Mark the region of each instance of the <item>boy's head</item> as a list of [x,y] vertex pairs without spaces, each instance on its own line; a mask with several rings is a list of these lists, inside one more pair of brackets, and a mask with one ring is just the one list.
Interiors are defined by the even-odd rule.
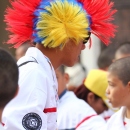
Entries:
[[109,66],[112,62],[114,58],[115,52],[115,51],[111,49],[113,48],[108,47],[107,48],[103,50],[100,54],[98,58],[98,65],[99,69],[106,70],[107,70]]
[[58,83],[58,95],[60,95],[66,88],[66,86],[69,80],[69,76],[66,72],[65,74],[65,69],[63,65],[60,66],[60,67],[56,69],[56,75]]
[[0,49],[0,109],[2,110],[5,106],[15,95],[18,89],[18,68],[16,63],[13,57],[6,51],[1,48]]
[[126,58],[122,58],[115,61],[111,64],[108,70],[108,77],[107,75],[108,82],[108,86],[106,91],[107,93],[108,98],[112,104],[114,108],[115,107],[118,107],[130,105],[130,100],[129,102],[130,96],[130,57],[124,57]]
[[130,42],[124,42],[126,43],[122,43],[121,46],[120,45],[115,54],[115,60],[118,59],[125,57],[130,56]]

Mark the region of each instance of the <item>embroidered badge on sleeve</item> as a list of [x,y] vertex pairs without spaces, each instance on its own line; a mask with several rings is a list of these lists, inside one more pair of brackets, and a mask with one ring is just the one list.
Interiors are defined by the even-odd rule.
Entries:
[[40,116],[38,114],[34,113],[29,113],[27,114],[23,117],[22,122],[23,127],[27,130],[40,130],[42,125],[42,120]]

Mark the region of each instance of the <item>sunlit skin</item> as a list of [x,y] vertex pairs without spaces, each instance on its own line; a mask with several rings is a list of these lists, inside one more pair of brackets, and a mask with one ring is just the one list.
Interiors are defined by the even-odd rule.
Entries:
[[124,85],[122,81],[117,77],[119,76],[117,76],[111,72],[108,72],[107,78],[108,80],[108,86],[106,90],[107,95],[110,102],[113,106],[113,107],[117,107],[126,106],[127,110],[126,108],[127,113],[127,117],[130,118],[130,82],[127,83],[127,85]]
[[126,54],[118,53],[118,51],[115,55],[115,60],[119,59],[130,56],[130,54]]
[[81,51],[85,49],[85,44],[83,44],[83,40],[82,40],[76,45],[74,41],[70,39],[66,44],[62,50],[61,50],[60,46],[55,48],[46,48],[41,44],[36,44],[36,48],[37,48],[43,52],[43,54],[47,56],[50,60],[55,70],[61,65],[63,64],[70,67],[74,65],[79,59],[79,57],[81,53]]
[[85,44],[83,44],[83,41],[81,41],[76,45],[74,41],[72,39],[69,43],[68,41],[68,45],[67,43],[66,46],[63,48],[62,53],[63,51],[62,55],[63,53],[61,61],[62,60],[61,62],[65,65],[68,66],[73,66],[79,59],[79,57],[81,53],[81,51],[85,49]]
[[112,103],[113,107],[117,107],[126,106],[127,102],[126,104],[126,100],[129,94],[128,90],[128,86],[127,85],[125,86],[119,78],[115,75],[114,75],[110,72],[109,71],[107,77],[108,81],[108,85],[107,90],[106,90],[109,101]]

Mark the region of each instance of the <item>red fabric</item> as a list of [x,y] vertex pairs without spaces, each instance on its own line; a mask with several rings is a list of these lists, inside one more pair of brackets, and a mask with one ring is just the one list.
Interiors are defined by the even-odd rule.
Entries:
[[91,33],[95,34],[99,39],[107,45],[110,43],[110,38],[113,38],[115,36],[116,28],[117,28],[113,23],[112,25],[113,16],[116,12],[118,10],[112,9],[114,5],[114,3],[109,0],[77,0],[83,4],[84,8],[86,11],[91,17],[92,22],[91,27]]
[[106,120],[107,120],[111,117],[109,116],[103,118]]
[[4,125],[6,124],[2,123],[3,126],[6,126]]
[[51,112],[49,113],[53,112],[56,112],[57,110],[57,108],[46,108],[46,110],[45,108],[43,112],[46,113]]
[[128,123],[124,122],[124,126],[125,125]]
[[90,116],[89,116],[82,120],[76,127],[77,128],[84,122],[94,116],[98,116],[96,115],[92,115]]
[[[7,25],[6,31],[7,29],[10,33],[9,35],[9,39],[7,42],[7,44],[13,44],[15,49],[25,42],[30,41],[32,40],[33,28],[33,21],[35,17],[34,14],[34,12],[40,4],[41,0],[10,0],[10,2],[12,6],[12,8],[8,7],[6,10],[5,18],[4,22],[5,21]],[[115,36],[116,26],[111,23],[111,22],[113,19],[113,14],[117,11],[112,9],[114,5],[114,3],[109,0],[76,0],[83,3],[83,6],[86,11],[91,17],[92,22],[91,27],[91,33],[95,34],[98,37],[107,45],[109,44],[111,38]],[[89,47],[90,48],[91,46],[91,41]]]
[[7,27],[6,30],[8,30],[10,32],[9,39],[7,42],[7,44],[13,44],[15,49],[16,48],[20,46],[20,45],[27,41],[31,41],[33,32],[33,24],[34,14],[33,16],[34,11],[37,7],[39,4],[41,0],[10,0],[10,2],[13,8],[8,7],[6,10],[5,19],[4,21],[7,23]]

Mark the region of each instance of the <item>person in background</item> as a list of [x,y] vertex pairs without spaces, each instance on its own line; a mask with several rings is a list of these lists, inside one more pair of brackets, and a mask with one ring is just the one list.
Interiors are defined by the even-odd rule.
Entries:
[[115,60],[125,57],[130,56],[130,42],[125,42],[121,44],[117,49],[115,55],[115,59],[113,60]]
[[95,130],[99,129],[103,130],[106,124],[103,118],[97,115],[96,113],[90,105],[84,101],[80,99],[78,99],[74,93],[75,92],[69,91],[67,91],[66,86],[68,84],[69,78],[69,76],[66,72],[65,74],[64,66],[60,66],[56,71],[56,75],[58,82],[58,86],[59,90],[58,92],[59,98],[58,115],[57,122],[58,126],[58,130]]
[[70,67],[74,65],[78,60],[81,53],[85,48],[85,44],[90,38],[91,32],[97,36],[107,45],[109,44],[111,38],[115,37],[116,26],[112,22],[113,18],[113,14],[117,11],[113,9],[114,3],[107,0],[101,0],[103,1],[95,0],[50,0],[10,0],[11,6],[7,7],[4,21],[6,22],[7,26],[6,30],[10,31],[9,39],[6,44],[12,44],[15,49],[25,42],[34,42],[36,43],[35,47],[30,47],[27,51],[24,57],[20,58],[17,63],[19,67],[19,85],[20,87],[19,92],[16,98],[14,98],[6,108],[3,114],[3,118],[4,128],[7,130],[22,130],[26,129],[35,130],[57,130],[57,111],[58,97],[57,93],[58,89],[57,81],[55,71],[59,66],[63,64]]
[[108,121],[106,130],[130,130],[130,57],[126,57],[124,58],[123,58],[116,60],[112,63],[108,69],[108,73],[107,78],[108,82],[108,86],[106,91],[109,101],[113,106],[114,107],[118,107],[121,109],[113,115],[111,117]]
[[14,59],[8,52],[1,48],[0,49],[0,130],[4,130],[4,129],[1,123],[2,123],[2,113],[4,109],[4,108],[10,100],[14,98],[16,95],[18,91],[18,68],[16,63]]
[[[113,109],[112,107],[110,108],[110,104],[108,102],[106,95],[106,89],[108,85],[107,80],[107,72],[102,70],[96,69],[92,69],[94,70],[90,70],[90,71],[87,76],[87,77],[82,85],[79,86],[75,91],[76,96],[80,99],[82,99],[90,105],[97,113],[97,114],[101,114],[102,117],[106,120],[108,120],[110,117],[114,112],[113,113]],[[112,109],[109,113],[110,114],[102,114],[106,111],[107,111],[109,110],[107,109]]]
[[15,56],[16,60],[18,60],[25,55],[26,52],[28,48],[34,46],[30,44],[27,42],[23,44],[17,48],[16,48],[15,52]]
[[86,75],[86,73],[87,73],[85,68],[82,64],[78,62],[79,63],[77,63],[72,67],[65,67],[65,72],[68,73],[70,78],[68,84],[67,85],[67,89],[70,91],[74,91],[78,86],[82,84],[84,79],[85,79]]
[[101,69],[107,71],[107,70],[109,66],[113,61],[115,55],[115,51],[113,50],[109,47],[108,47],[102,51],[99,56],[98,59],[97,63],[100,70]]

